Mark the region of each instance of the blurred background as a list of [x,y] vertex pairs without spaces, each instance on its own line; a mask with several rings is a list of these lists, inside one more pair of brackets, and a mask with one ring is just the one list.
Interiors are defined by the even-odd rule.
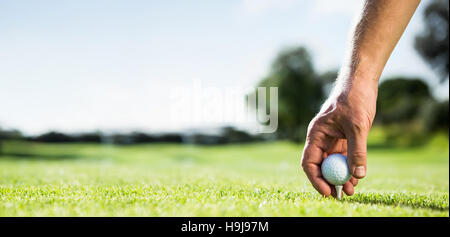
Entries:
[[[355,194],[341,202],[321,198],[299,167],[307,125],[330,92],[346,50],[351,25],[363,1],[357,0],[265,0],[189,1],[94,0],[0,0],[0,216],[449,216],[449,127],[448,0],[423,0],[388,62],[380,81],[376,119],[368,139],[368,176],[360,181]],[[257,122],[235,119],[243,116],[246,100],[257,86],[278,87],[278,131],[264,135],[256,132]],[[234,109],[189,89],[198,84],[205,88],[215,88],[209,94],[217,95],[229,88],[251,88],[237,91],[231,104]],[[186,114],[183,105],[191,106],[192,98],[179,97],[177,88],[187,88],[204,108],[201,115],[222,114],[211,119],[191,119],[200,113]]]
[[[273,0],[237,0],[217,2],[203,1],[192,4],[182,1],[0,1],[0,152],[7,152],[1,144],[11,140],[47,143],[88,143],[129,144],[161,142],[199,144],[220,144],[280,140],[303,141],[308,123],[329,93],[346,49],[349,29],[362,1],[350,0],[343,4],[337,1]],[[404,146],[423,145],[438,133],[448,137],[449,90],[448,57],[448,0],[423,0],[387,64],[381,79],[376,118],[371,138],[379,145]],[[171,102],[169,92],[176,86],[190,86],[193,80],[201,80],[204,85],[222,88],[233,86],[249,87],[262,86],[279,86],[279,124],[276,134],[257,134],[248,123],[222,120],[203,122],[183,121],[175,123],[169,121]],[[246,94],[242,93],[240,103],[244,104]]]

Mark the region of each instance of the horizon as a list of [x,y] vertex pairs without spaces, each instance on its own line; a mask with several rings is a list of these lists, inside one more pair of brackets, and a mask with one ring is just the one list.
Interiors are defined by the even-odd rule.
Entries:
[[[200,4],[192,5],[181,1],[176,4],[165,2],[143,1],[101,1],[56,2],[52,1],[1,1],[0,6],[0,32],[3,36],[0,40],[0,107],[0,128],[16,129],[27,135],[46,133],[53,130],[68,133],[99,130],[180,131],[194,127],[229,126],[251,130],[251,125],[237,122],[227,123],[218,121],[207,123],[180,122],[175,124],[169,121],[171,106],[169,94],[177,86],[190,87],[193,80],[199,80],[206,86],[219,88],[232,87],[254,87],[269,71],[271,63],[281,49],[292,46],[305,46],[311,52],[316,71],[320,73],[338,68],[347,47],[347,38],[353,18],[358,9],[359,1],[353,0],[344,5],[337,2],[294,0],[283,1],[267,0],[230,1],[219,3],[204,1]],[[437,99],[448,99],[448,81],[440,86],[437,82],[438,77],[413,48],[414,37],[424,28],[422,12],[429,1],[422,1],[387,64],[381,78],[397,76],[418,77],[427,81]]]

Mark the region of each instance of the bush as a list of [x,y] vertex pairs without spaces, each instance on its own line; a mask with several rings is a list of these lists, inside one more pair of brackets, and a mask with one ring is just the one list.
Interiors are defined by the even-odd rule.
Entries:
[[398,77],[385,80],[380,84],[377,105],[377,113],[374,121],[386,128],[387,141],[389,145],[408,146],[412,146],[424,144],[433,133],[440,130],[446,130],[448,135],[448,125],[449,121],[448,117],[449,107],[448,101],[444,102],[438,102],[434,100],[427,85],[424,81],[416,78],[408,78]]
[[40,142],[60,143],[67,142],[75,142],[75,138],[69,135],[64,134],[59,132],[55,132],[53,131],[41,135],[34,138],[32,140]]
[[419,146],[424,144],[430,139],[431,133],[426,132],[426,130],[423,121],[412,121],[414,122],[392,124],[385,126],[386,136],[386,140],[385,142],[391,146]]
[[405,78],[399,77],[384,80],[380,85],[378,94],[376,118],[375,117],[376,122],[387,125],[394,123],[408,123],[417,119],[421,110],[424,105],[433,101],[429,88],[424,82],[423,80],[415,78]]
[[426,129],[430,132],[443,131],[447,133],[448,136],[449,132],[449,100],[442,102],[436,102],[432,103],[428,106],[425,107],[425,111],[422,113],[423,119],[425,122]]

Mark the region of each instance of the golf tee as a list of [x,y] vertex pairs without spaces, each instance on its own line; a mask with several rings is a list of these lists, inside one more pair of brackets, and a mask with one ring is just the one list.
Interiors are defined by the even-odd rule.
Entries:
[[335,187],[337,195],[337,199],[340,200],[342,197],[342,190],[343,186],[341,185],[336,185]]

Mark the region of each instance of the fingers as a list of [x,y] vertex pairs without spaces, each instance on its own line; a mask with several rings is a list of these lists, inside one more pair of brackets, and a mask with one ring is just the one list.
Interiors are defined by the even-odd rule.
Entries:
[[335,186],[331,186],[331,195],[332,197],[337,198],[337,194]]
[[[322,176],[320,166],[325,152],[320,148],[313,143],[308,143],[308,141],[303,152],[302,163],[302,167],[313,186],[319,193],[327,197],[330,196],[337,197],[335,188],[327,183]],[[347,183],[343,185],[343,192],[349,196],[353,195],[355,191],[354,187],[358,185],[358,179],[352,176]]]
[[307,176],[310,181],[315,189],[321,194],[326,197],[330,196],[331,192],[331,188],[329,184],[324,180],[321,174],[321,171],[319,166],[312,164],[307,164],[304,169]]
[[365,132],[353,132],[347,137],[348,155],[348,163],[351,173],[355,178],[360,179],[366,177],[367,161],[367,136]]
[[[341,155],[347,156],[347,143],[346,139],[333,139],[331,144],[328,149],[324,151],[323,155],[323,159],[324,159],[330,155],[336,153],[343,154]],[[326,148],[328,147],[323,147]]]
[[366,126],[360,125],[353,123],[349,126],[345,126],[343,131],[335,130],[333,126],[328,125],[328,120],[321,118],[323,120],[314,120],[309,126],[307,140],[304,149],[302,159],[302,166],[309,180],[315,189],[321,194],[327,197],[331,195],[336,197],[336,191],[334,187],[326,182],[321,173],[321,163],[329,154],[336,153],[345,154],[348,158],[348,163],[352,177],[343,187],[343,191],[349,196],[355,193],[354,187],[358,184],[358,180],[366,176],[367,162],[367,140],[368,130],[364,129]]
[[[354,187],[350,181],[343,185],[342,191],[348,196],[350,196],[354,194]],[[337,198],[337,192],[335,186],[332,186],[331,189],[331,196],[334,196],[332,197]]]
[[358,179],[357,179],[353,177],[352,178],[351,176],[350,181],[355,188],[358,184]]
[[[343,185],[343,189],[342,189],[344,193],[348,196],[350,196],[354,194],[354,185],[349,181]],[[333,185],[331,188],[331,196],[337,198],[337,194],[336,189]]]
[[302,163],[302,167],[308,178],[312,184],[315,189],[321,194],[327,197],[331,195],[331,188],[329,184],[323,179],[320,166],[322,159],[323,151],[319,147],[312,143],[307,142],[303,152]]
[[350,182],[352,181],[348,181],[348,182],[344,184],[343,189],[343,190],[346,194],[346,195],[350,196],[354,194],[354,185]]

